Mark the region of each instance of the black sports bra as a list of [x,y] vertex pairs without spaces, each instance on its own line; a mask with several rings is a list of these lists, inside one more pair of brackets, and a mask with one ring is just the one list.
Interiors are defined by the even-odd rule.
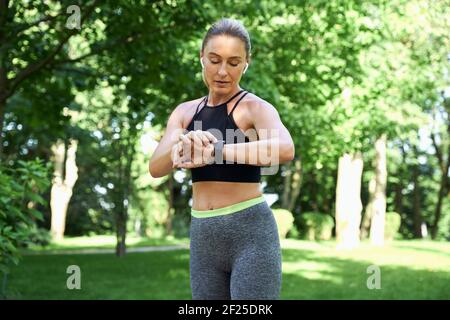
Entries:
[[[207,96],[203,99],[197,107],[193,118],[187,127],[188,131],[198,130],[209,131],[218,139],[226,141],[223,143],[245,143],[250,142],[248,138],[237,126],[232,116],[233,112],[239,103],[249,92],[241,90],[227,101],[217,106],[207,106]],[[205,181],[251,182],[260,182],[261,178],[261,171],[259,166],[224,161],[223,164],[212,164],[201,167],[191,169],[192,177],[192,182]],[[243,92],[246,92],[237,100],[229,115],[227,112],[227,104]],[[203,107],[198,111],[199,107],[203,104]],[[222,135],[218,134],[219,130]]]

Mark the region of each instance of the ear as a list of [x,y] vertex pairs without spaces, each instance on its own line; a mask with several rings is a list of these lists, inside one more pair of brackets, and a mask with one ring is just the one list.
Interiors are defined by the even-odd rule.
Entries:
[[200,49],[199,55],[200,63],[202,67],[202,70],[204,68],[203,59],[203,54],[201,50]]
[[246,73],[247,69],[248,69],[249,65],[251,62],[251,55],[249,55],[246,60],[246,65],[244,69],[243,74]]
[[245,74],[249,66],[249,65],[247,62],[246,65],[243,71],[243,74]]

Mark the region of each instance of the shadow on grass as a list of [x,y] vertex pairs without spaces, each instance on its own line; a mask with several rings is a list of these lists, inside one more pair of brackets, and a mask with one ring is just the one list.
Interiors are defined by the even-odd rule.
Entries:
[[[141,253],[130,253],[120,259],[111,254],[67,255],[39,255],[25,256],[20,265],[12,270],[9,280],[7,293],[9,299],[120,299],[190,299],[189,268],[189,250],[177,250],[176,251]],[[79,265],[81,272],[81,290],[69,290],[66,285],[69,275],[66,271],[69,265]]]
[[314,251],[306,250],[284,249],[283,254],[283,271],[282,299],[403,299],[450,299],[450,273],[439,270],[418,269],[402,266],[380,265],[381,289],[369,289],[367,284],[368,280],[374,273],[366,270],[374,263],[333,257],[320,257]]
[[448,252],[441,250],[425,247],[415,246],[407,245],[409,246],[397,245],[399,244],[394,244],[394,247],[398,249],[411,250],[417,251],[428,252],[437,254],[445,256],[450,257],[450,252]]
[[[115,239],[111,240],[110,243],[101,244],[97,244],[94,237],[91,244],[83,244],[83,242],[75,244],[71,244],[71,242],[65,243],[52,243],[47,246],[34,246],[30,248],[25,248],[21,249],[21,253],[26,255],[30,254],[53,253],[57,253],[60,251],[92,250],[101,249],[115,249]],[[172,239],[168,238],[141,238],[141,239],[127,243],[127,248],[135,248],[151,246],[163,246],[184,244],[188,243],[189,239],[187,238],[181,238],[183,239],[176,238]]]

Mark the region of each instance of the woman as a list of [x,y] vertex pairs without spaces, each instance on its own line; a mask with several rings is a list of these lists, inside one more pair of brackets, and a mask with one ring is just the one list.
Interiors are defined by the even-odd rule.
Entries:
[[193,299],[278,299],[281,287],[281,252],[276,223],[272,212],[262,194],[260,186],[261,166],[272,166],[292,160],[294,156],[294,144],[288,131],[282,123],[278,113],[272,105],[255,95],[242,90],[238,83],[250,64],[250,39],[248,33],[240,22],[230,19],[222,19],[214,24],[208,31],[204,39],[200,53],[200,62],[203,69],[203,79],[209,90],[208,96],[179,104],[170,116],[165,133],[150,161],[149,168],[152,177],[161,177],[170,173],[174,167],[192,169],[193,200],[190,231],[190,280]]

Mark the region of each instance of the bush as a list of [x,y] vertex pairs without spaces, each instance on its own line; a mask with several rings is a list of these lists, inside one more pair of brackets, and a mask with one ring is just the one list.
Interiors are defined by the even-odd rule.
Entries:
[[52,239],[51,234],[49,230],[43,228],[39,228],[35,225],[33,225],[29,230],[28,240],[25,246],[28,246],[32,244],[42,246],[48,246],[50,243]]
[[50,164],[44,165],[43,161],[38,159],[26,162],[18,160],[14,168],[0,165],[0,271],[8,275],[10,265],[19,263],[20,255],[18,247],[26,246],[30,241],[30,237],[36,229],[36,220],[43,220],[43,214],[34,208],[34,204],[46,205],[46,201],[39,194],[46,191],[50,185]]
[[294,220],[293,214],[289,211],[285,209],[273,209],[274,216],[277,224],[278,230],[279,235],[280,239],[284,239],[290,230],[292,229]]
[[332,236],[332,230],[334,226],[334,219],[330,216],[326,214],[315,212],[307,212],[302,214],[301,219],[301,225],[305,232],[305,238],[309,240],[330,240]]
[[189,237],[190,235],[190,221],[186,217],[181,214],[175,214],[173,217],[172,223],[173,233],[174,237],[178,238],[182,238]]
[[286,238],[298,239],[300,238],[300,234],[298,229],[296,225],[294,224],[293,226],[288,233],[287,232]]
[[387,212],[386,214],[385,227],[385,240],[393,240],[396,236],[397,235],[400,228],[401,222],[401,215],[395,212]]

